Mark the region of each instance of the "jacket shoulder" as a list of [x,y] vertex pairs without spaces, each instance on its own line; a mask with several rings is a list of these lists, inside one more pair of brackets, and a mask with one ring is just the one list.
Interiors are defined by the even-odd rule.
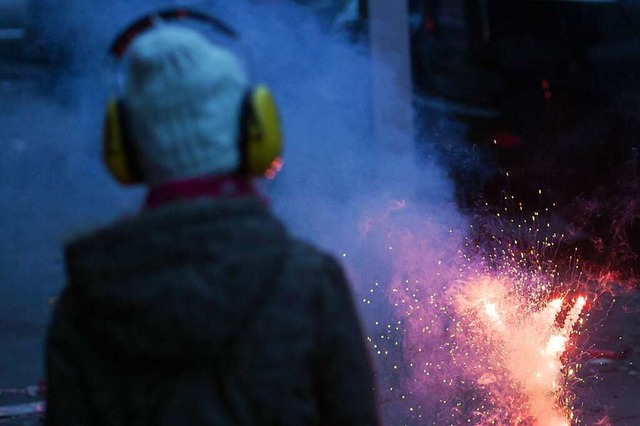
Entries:
[[292,240],[288,253],[288,260],[290,265],[311,269],[327,270],[336,268],[340,269],[339,263],[337,261],[332,255],[308,243],[297,240]]
[[335,297],[349,299],[351,298],[348,281],[341,265],[335,257],[328,253],[310,244],[298,241],[294,241],[289,248],[286,262],[285,271],[286,281],[297,287],[305,287],[308,291],[310,290],[322,299]]

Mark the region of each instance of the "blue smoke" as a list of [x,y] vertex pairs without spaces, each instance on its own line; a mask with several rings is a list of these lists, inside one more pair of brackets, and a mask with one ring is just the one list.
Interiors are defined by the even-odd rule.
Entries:
[[[64,240],[138,210],[142,195],[141,188],[123,189],[111,180],[100,160],[101,127],[106,99],[113,94],[114,70],[105,54],[112,39],[125,25],[138,16],[164,6],[187,5],[217,15],[238,29],[251,52],[250,61],[256,81],[270,85],[281,110],[286,140],[285,167],[276,180],[260,184],[271,199],[274,211],[285,221],[295,235],[319,245],[344,260],[359,301],[372,280],[388,281],[395,272],[385,246],[387,235],[409,233],[430,243],[434,250],[414,258],[428,265],[457,251],[465,221],[455,208],[453,184],[433,152],[399,154],[380,147],[373,138],[371,100],[371,63],[366,46],[350,44],[342,34],[327,32],[309,10],[286,3],[257,5],[249,2],[173,1],[67,1],[63,11],[55,1],[43,1],[34,12],[34,37],[29,48],[33,57],[46,64],[31,83],[11,82],[0,100],[4,153],[1,159],[0,224],[0,337],[3,341],[3,364],[16,367],[0,369],[0,387],[27,384],[42,377],[42,344],[50,307],[46,302],[65,285],[61,248]],[[389,315],[383,302],[379,312],[365,312],[365,327],[377,317]],[[16,333],[18,323],[30,326],[31,333]],[[373,224],[374,232],[364,228]]]

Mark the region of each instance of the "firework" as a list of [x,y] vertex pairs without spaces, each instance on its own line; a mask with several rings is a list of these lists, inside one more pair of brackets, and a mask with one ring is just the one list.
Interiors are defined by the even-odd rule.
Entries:
[[[478,424],[502,424],[511,418],[537,425],[560,426],[569,425],[573,418],[572,409],[565,404],[571,399],[566,396],[566,374],[572,374],[573,370],[565,368],[562,357],[566,350],[569,338],[587,301],[579,296],[572,304],[561,327],[556,324],[563,305],[562,299],[554,299],[540,309],[533,309],[513,291],[508,281],[492,277],[480,277],[476,280],[453,290],[457,311],[460,317],[459,324],[458,354],[467,344],[477,348],[474,357],[461,360],[462,364],[479,386],[483,388],[491,410],[477,413],[480,418],[487,417]],[[501,420],[496,413],[508,413]]]
[[[453,230],[442,231],[436,222],[422,221],[419,228],[393,227],[386,221],[392,219],[387,213],[401,205],[396,203],[385,214],[376,216],[376,226],[384,230],[375,242],[385,247],[391,271],[388,278],[375,278],[363,298],[371,324],[369,340],[379,365],[380,392],[390,414],[387,418],[390,425],[490,425],[567,426],[579,423],[570,389],[575,380],[578,367],[570,356],[575,348],[571,337],[579,331],[587,298],[573,294],[580,275],[577,257],[569,256],[569,280],[563,281],[557,265],[547,256],[562,236],[554,233],[535,215],[524,225],[515,228],[536,237],[533,242],[504,230],[488,237],[484,244],[466,242],[467,250],[458,250],[464,238]],[[370,239],[376,228],[368,220],[366,230]]]

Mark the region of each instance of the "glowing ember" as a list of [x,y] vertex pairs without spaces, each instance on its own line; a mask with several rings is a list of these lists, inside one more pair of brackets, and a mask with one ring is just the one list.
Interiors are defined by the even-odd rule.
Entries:
[[[577,333],[587,298],[571,296],[582,276],[577,257],[570,255],[562,271],[546,253],[555,252],[557,241],[563,235],[554,233],[538,214],[524,221],[524,226],[511,222],[507,224],[524,235],[509,237],[507,227],[500,222],[497,235],[482,234],[484,247],[463,237],[453,230],[443,231],[439,223],[416,219],[417,226],[396,228],[390,225],[394,215],[402,214],[407,223],[412,219],[406,203],[390,204],[384,213],[363,218],[361,229],[364,244],[384,247],[386,261],[375,266],[389,266],[390,270],[370,268],[372,285],[363,291],[365,314],[371,320],[369,341],[377,358],[382,397],[389,424],[400,425],[426,424],[432,425],[565,426],[581,423],[573,408],[574,400],[570,390],[579,366],[572,364],[572,334]],[[459,250],[461,240],[466,242],[464,251]]]
[[[539,310],[531,310],[523,300],[515,294],[507,281],[489,277],[480,277],[477,281],[466,283],[453,289],[457,311],[460,315],[459,328],[469,340],[458,344],[469,344],[480,347],[484,342],[486,349],[481,361],[467,367],[479,385],[487,388],[495,406],[499,407],[508,401],[521,400],[519,405],[502,408],[518,412],[521,418],[529,418],[534,425],[570,425],[571,410],[559,402],[564,381],[562,356],[566,349],[566,344],[586,301],[582,296],[576,300],[567,315],[562,327],[557,326],[556,320],[562,309],[562,299],[553,300]],[[492,424],[496,420],[492,418],[484,424]]]

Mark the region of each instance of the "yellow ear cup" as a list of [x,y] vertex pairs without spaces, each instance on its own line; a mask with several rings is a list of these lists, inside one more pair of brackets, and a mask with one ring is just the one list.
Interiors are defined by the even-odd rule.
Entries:
[[126,138],[126,131],[124,126],[121,108],[118,99],[112,99],[108,101],[103,132],[103,159],[108,169],[114,178],[123,185],[129,185],[141,182],[141,177],[135,161],[132,157],[132,147],[128,145]]
[[275,102],[268,88],[262,85],[258,85],[252,89],[248,96],[248,108],[243,125],[245,126],[244,167],[245,172],[251,175],[261,175],[272,178],[282,165],[279,156],[282,150],[283,142],[280,120]]

